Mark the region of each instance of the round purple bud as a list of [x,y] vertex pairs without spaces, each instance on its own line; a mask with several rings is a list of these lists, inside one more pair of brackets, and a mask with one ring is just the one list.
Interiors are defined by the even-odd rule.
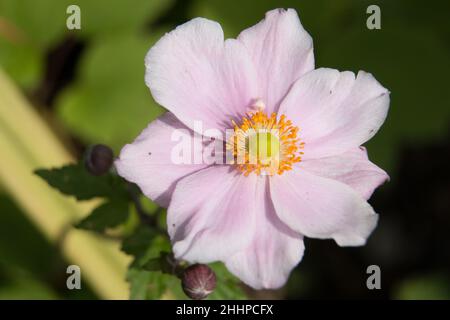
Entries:
[[112,165],[114,159],[114,155],[112,150],[108,146],[100,144],[96,144],[98,145],[94,145],[88,149],[85,159],[85,166],[88,172],[94,175],[99,176],[104,174],[108,172]]
[[194,264],[185,269],[182,275],[182,286],[183,290],[188,297],[192,299],[197,300],[203,299],[213,292],[216,286],[216,276],[213,270],[204,264]]

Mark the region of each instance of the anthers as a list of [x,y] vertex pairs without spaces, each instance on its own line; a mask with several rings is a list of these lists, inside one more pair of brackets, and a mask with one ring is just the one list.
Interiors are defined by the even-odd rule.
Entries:
[[258,107],[255,111],[248,112],[238,124],[233,120],[231,120],[234,130],[232,135],[227,141],[227,150],[232,153],[233,161],[237,168],[247,176],[252,172],[258,175],[270,175],[281,174],[286,171],[291,170],[294,163],[300,162],[303,154],[302,150],[305,144],[298,136],[299,128],[291,123],[283,114],[278,117],[277,113],[273,113],[269,116],[264,112],[262,107]]

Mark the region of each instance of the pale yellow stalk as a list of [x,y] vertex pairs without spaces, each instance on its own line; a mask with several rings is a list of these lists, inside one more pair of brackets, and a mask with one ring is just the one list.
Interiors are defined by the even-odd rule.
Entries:
[[[118,248],[118,244],[87,232],[74,229],[69,225],[86,214],[95,205],[95,201],[81,204],[58,193],[38,177],[33,174],[33,170],[40,167],[60,166],[73,161],[68,152],[54,134],[21,94],[4,72],[0,68],[0,182],[16,201],[23,210],[51,241],[58,241],[66,231],[66,235],[61,243],[63,252],[69,262],[80,266],[82,276],[103,299],[128,299],[128,286],[124,279],[126,270],[126,266],[129,260]],[[11,245],[14,245],[14,239],[11,239]]]

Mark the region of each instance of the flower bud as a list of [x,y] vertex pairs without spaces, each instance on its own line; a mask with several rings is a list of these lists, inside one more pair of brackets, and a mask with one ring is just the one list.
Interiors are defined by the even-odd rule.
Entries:
[[107,145],[98,144],[89,148],[86,154],[85,161],[85,166],[88,172],[92,174],[97,176],[102,175],[108,172],[112,165],[114,156],[113,152]]
[[216,286],[216,276],[213,270],[206,265],[202,264],[194,264],[185,269],[182,275],[182,288],[186,295],[192,299],[197,300],[203,299],[213,292]]

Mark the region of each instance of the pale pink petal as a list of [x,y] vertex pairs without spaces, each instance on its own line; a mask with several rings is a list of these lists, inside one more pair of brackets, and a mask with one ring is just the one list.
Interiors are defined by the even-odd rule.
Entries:
[[269,114],[274,111],[277,111],[280,101],[284,98],[294,81],[304,74],[314,69],[313,41],[311,37],[304,29],[295,10],[291,9],[286,10],[282,9],[276,9],[266,13],[265,19],[254,26],[247,29],[240,33],[238,40],[244,43],[251,55],[252,59],[256,65],[262,96],[260,97],[265,103]]
[[239,119],[255,99],[259,96],[258,91],[256,73],[251,59],[242,43],[236,40],[231,39],[224,41],[223,31],[218,23],[202,18],[195,18],[172,31],[159,40],[150,50],[145,58],[146,72],[145,80],[155,100],[177,116],[177,118],[193,130],[198,131],[194,126],[194,121],[203,121],[203,129],[224,129],[230,127],[230,118]]
[[251,243],[247,247],[230,257],[226,261],[226,265],[229,271],[235,275],[248,285],[256,289],[266,288],[271,289],[278,288],[284,285],[292,269],[300,262],[304,251],[303,236],[288,228],[284,223],[280,221],[276,214],[270,197],[269,184],[266,177],[259,177],[255,199],[256,203],[256,228],[248,231],[253,233]]
[[316,176],[304,170],[298,170],[287,171],[283,175],[273,176],[271,180],[271,194],[275,209],[280,219],[294,230],[308,237],[321,239],[332,238],[341,246],[362,246],[377,224],[378,216],[364,198],[349,186],[335,180]]
[[284,113],[291,120],[300,127],[300,136],[305,143],[304,158],[318,158],[326,156],[339,154],[361,145],[373,137],[385,120],[389,106],[389,92],[377,82],[372,75],[362,71],[358,73],[357,77],[351,72],[340,72],[336,70],[323,68],[312,71],[301,78],[296,82],[280,106],[280,113]]
[[296,167],[297,170],[305,170],[315,175],[340,181],[348,185],[358,192],[364,199],[369,199],[375,189],[389,179],[389,177],[386,172],[368,160],[367,152],[364,147],[358,147],[339,155],[326,157],[317,159],[312,159],[300,162]]
[[255,194],[257,179],[255,175],[246,177],[230,166],[223,166],[215,165],[184,178],[177,183],[168,211],[167,220],[168,230],[173,246],[173,251],[176,257],[191,262],[207,263],[225,259],[248,245],[252,237],[255,226]]
[[194,133],[186,127],[171,113],[166,113],[154,121],[140,134],[132,144],[125,145],[121,151],[119,158],[114,162],[119,175],[129,181],[137,184],[145,195],[162,206],[167,207],[174,189],[177,181],[183,177],[206,167],[208,165],[202,164],[178,164],[173,162],[172,155],[172,150],[176,144],[180,144],[181,140],[173,140],[172,137],[175,131],[190,140]]

